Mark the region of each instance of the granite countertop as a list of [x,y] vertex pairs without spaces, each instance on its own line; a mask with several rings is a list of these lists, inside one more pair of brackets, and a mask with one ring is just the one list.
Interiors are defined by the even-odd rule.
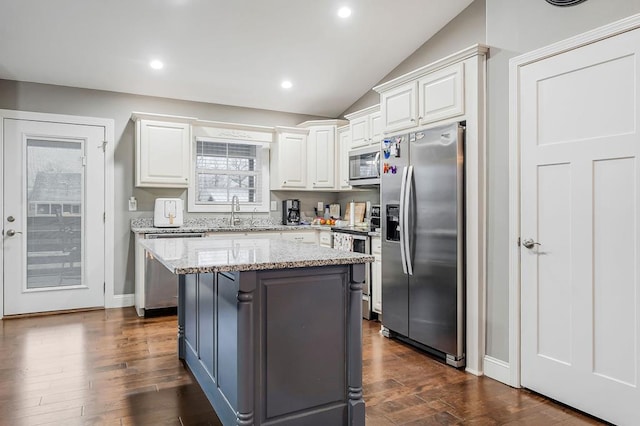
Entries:
[[276,223],[270,218],[257,218],[252,221],[243,219],[240,225],[236,226],[229,226],[228,218],[220,217],[215,217],[211,218],[186,218],[183,226],[179,227],[153,227],[153,218],[136,218],[131,220],[131,231],[138,234],[181,233],[208,232],[244,232],[267,231],[294,231],[318,229],[323,230],[330,231],[330,226],[312,225],[305,225],[289,226]]
[[188,274],[197,273],[295,268],[364,263],[374,262],[373,256],[288,241],[273,237],[259,235],[254,238],[234,239],[228,236],[199,238],[144,239],[138,243],[154,255],[162,264],[175,274]]

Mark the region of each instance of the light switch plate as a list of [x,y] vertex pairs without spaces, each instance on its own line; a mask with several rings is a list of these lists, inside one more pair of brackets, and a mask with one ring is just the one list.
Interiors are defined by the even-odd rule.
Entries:
[[271,201],[270,204],[270,210],[273,211],[277,211],[277,201]]

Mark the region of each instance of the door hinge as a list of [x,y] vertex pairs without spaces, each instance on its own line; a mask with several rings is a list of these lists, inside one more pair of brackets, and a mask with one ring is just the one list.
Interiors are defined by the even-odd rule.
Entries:
[[87,162],[87,158],[86,156],[82,156],[81,159],[82,165],[83,167],[86,166]]
[[517,242],[518,247],[522,246],[521,245],[521,239],[519,236]]
[[106,282],[103,282],[103,294],[106,294]]
[[106,212],[103,212],[103,223],[106,222]]
[[98,148],[101,148],[103,152],[106,152],[106,146],[108,143],[108,141],[103,141],[101,145],[98,146]]

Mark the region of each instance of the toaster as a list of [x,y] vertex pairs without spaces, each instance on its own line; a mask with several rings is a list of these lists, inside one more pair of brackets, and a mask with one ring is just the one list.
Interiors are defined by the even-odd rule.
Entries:
[[183,200],[179,198],[158,198],[155,200],[154,219],[154,227],[179,227],[183,225]]

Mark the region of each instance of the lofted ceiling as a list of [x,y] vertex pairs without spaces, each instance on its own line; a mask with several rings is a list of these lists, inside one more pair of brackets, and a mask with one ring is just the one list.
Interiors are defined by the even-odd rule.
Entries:
[[[333,117],[339,115],[472,2],[468,0],[58,0],[0,0],[0,78],[103,90]],[[352,15],[345,19],[338,17],[337,12],[342,5],[352,8]],[[165,64],[161,70],[150,69],[149,61],[159,59]],[[293,88],[283,89],[280,85],[285,78],[292,82]]]

